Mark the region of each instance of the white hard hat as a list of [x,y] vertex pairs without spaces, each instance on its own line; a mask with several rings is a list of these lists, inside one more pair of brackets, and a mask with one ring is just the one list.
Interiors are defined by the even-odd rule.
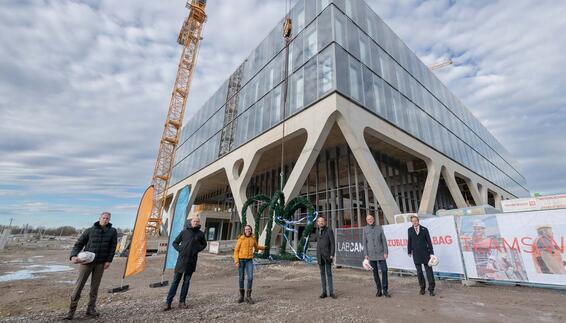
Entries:
[[431,255],[428,263],[428,266],[437,266],[439,262],[438,258],[434,255]]
[[94,260],[95,256],[95,253],[86,251],[85,251],[78,253],[77,258],[83,263],[90,263]]
[[473,221],[473,227],[479,227],[486,228],[486,227],[483,221],[479,219]]
[[368,271],[373,269],[368,259],[364,259],[363,263],[362,264],[363,268]]

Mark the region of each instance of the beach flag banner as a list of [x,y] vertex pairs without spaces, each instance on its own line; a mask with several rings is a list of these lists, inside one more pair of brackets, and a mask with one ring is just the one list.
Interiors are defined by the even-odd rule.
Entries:
[[174,211],[172,215],[171,226],[169,231],[169,235],[167,247],[167,252],[165,261],[165,265],[164,269],[174,269],[177,260],[178,253],[172,245],[173,241],[180,233],[183,229],[186,221],[187,211],[190,195],[190,190],[188,186],[186,186],[180,191],[176,201]]

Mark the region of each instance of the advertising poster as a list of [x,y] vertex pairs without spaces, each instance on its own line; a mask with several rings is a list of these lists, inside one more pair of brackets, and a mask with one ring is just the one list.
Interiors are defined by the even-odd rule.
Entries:
[[566,226],[566,210],[549,210],[545,211],[514,213],[459,218],[460,242],[467,273],[470,278],[560,285],[566,285],[566,265],[565,248]]

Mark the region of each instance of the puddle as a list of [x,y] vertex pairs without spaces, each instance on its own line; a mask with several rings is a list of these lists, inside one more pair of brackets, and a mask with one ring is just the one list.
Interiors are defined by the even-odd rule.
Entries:
[[14,272],[10,272],[6,274],[0,276],[0,282],[6,282],[20,280],[26,280],[38,278],[42,275],[38,275],[38,274],[59,272],[70,271],[74,269],[70,266],[62,265],[32,265],[26,267],[26,269],[19,270]]

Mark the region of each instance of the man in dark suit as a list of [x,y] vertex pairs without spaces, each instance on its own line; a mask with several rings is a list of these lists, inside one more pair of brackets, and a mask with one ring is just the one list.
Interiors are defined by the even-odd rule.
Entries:
[[[329,296],[334,299],[336,298],[333,290],[332,267],[333,257],[335,253],[335,241],[332,228],[328,228],[325,217],[319,217],[317,220],[318,229],[316,234],[317,242],[317,261],[319,265],[321,278],[322,292],[319,298],[325,298]],[[327,292],[327,286],[328,288],[328,295]]]
[[196,271],[196,267],[198,258],[198,253],[206,248],[207,243],[203,233],[200,229],[200,218],[196,217],[191,219],[190,223],[176,238],[173,243],[173,247],[179,252],[174,272],[173,282],[170,287],[165,306],[163,310],[166,311],[171,310],[171,305],[182,278],[183,280],[179,301],[179,308],[187,308],[186,299],[192,274]]
[[430,296],[435,296],[435,282],[432,268],[428,264],[430,256],[434,254],[433,247],[429,232],[427,228],[420,225],[418,216],[413,215],[411,218],[412,225],[408,230],[408,255],[413,257],[413,260],[417,270],[418,279],[420,287],[420,294],[424,296],[426,286],[425,279],[423,274],[422,267],[424,265],[429,285],[429,292]]

